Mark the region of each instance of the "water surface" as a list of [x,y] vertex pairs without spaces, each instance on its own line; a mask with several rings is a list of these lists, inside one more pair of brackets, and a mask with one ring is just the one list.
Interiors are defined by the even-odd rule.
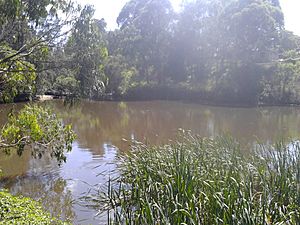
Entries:
[[[0,165],[5,175],[0,184],[14,194],[20,194],[40,200],[48,210],[64,219],[68,219],[76,224],[106,224],[105,217],[95,216],[98,211],[84,207],[79,199],[83,194],[105,182],[115,169],[115,162],[118,152],[128,150],[128,144],[123,139],[129,140],[134,139],[145,141],[154,144],[167,143],[169,139],[174,139],[179,128],[189,130],[202,136],[212,137],[226,133],[238,138],[245,144],[252,143],[258,139],[263,142],[268,143],[272,142],[276,139],[290,137],[298,139],[300,132],[300,108],[284,107],[242,108],[216,107],[177,102],[158,101],[144,102],[104,102],[82,101],[72,107],[64,106],[62,101],[57,100],[38,104],[47,105],[63,118],[64,123],[72,123],[78,138],[73,145],[73,151],[68,153],[67,162],[59,167],[55,160],[45,157],[41,160],[32,158],[29,152],[25,152],[21,158],[14,154],[7,156],[0,152]],[[17,110],[22,108],[23,104],[14,105],[0,105],[0,126],[6,123],[8,113],[13,109]]]

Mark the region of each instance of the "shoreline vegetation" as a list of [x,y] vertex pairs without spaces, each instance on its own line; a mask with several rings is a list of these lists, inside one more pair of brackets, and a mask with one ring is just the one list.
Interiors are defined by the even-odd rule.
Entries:
[[51,216],[49,212],[44,209],[39,202],[33,200],[22,196],[14,196],[5,191],[0,190],[0,225],[11,225],[20,224],[29,225],[27,224],[34,225],[65,225],[70,224],[59,220],[56,218]]
[[[142,101],[176,101],[189,103],[193,103],[203,105],[222,107],[246,107],[244,108],[253,107],[266,107],[281,106],[294,107],[298,107],[300,106],[300,102],[278,103],[262,103],[252,104],[233,102],[224,102],[218,101],[218,102],[201,99],[193,99],[189,97],[178,99],[180,98],[176,98],[172,97],[170,99],[167,95],[160,97],[154,97],[148,98],[142,97],[134,98],[129,96],[125,97],[118,97],[114,98],[110,95],[105,96],[100,99],[92,99],[78,98],[74,98],[74,100],[80,100],[103,101],[121,102],[125,101],[129,102]],[[49,94],[44,94],[46,95],[38,95],[33,98],[33,101],[46,101],[58,99],[68,100],[72,100],[73,99],[66,96],[62,96]],[[29,99],[25,101],[20,101],[23,102],[29,102],[30,100]],[[0,103],[0,105],[2,104],[6,104],[4,103]]]
[[247,225],[258,224],[274,225],[285,224],[300,224],[300,147],[299,142],[291,142],[287,144],[278,141],[275,145],[258,145],[250,147],[251,154],[243,154],[243,147],[235,140],[229,137],[218,137],[214,139],[202,138],[184,131],[178,140],[164,146],[151,146],[136,142],[132,146],[131,151],[120,156],[118,165],[120,173],[118,178],[111,179],[106,187],[97,192],[86,197],[90,206],[98,209],[100,214],[105,212],[109,217],[107,223],[118,224],[224,224],[228,225],[239,224]]

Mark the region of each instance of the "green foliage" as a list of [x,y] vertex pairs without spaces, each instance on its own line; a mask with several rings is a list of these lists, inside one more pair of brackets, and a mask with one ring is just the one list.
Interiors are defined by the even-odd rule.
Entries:
[[300,61],[294,60],[295,58],[300,57],[298,53],[292,50],[285,52],[283,61],[276,64],[272,69],[270,74],[266,73],[261,83],[263,89],[260,97],[262,102],[265,102],[273,104],[277,102],[284,104],[293,103],[297,104],[300,100],[300,91],[299,87],[300,79]]
[[109,56],[105,62],[104,71],[107,78],[107,82],[106,91],[108,93],[113,93],[113,94],[118,96],[126,94],[126,93],[134,84],[134,76],[135,78],[137,72],[136,71],[134,67],[129,67],[124,58],[120,55],[116,56]]
[[11,19],[18,19],[22,17],[29,22],[33,22],[36,26],[41,25],[48,16],[57,16],[57,12],[59,9],[63,10],[67,10],[69,2],[64,0],[59,1],[45,0],[0,0],[0,13],[2,17],[0,21],[0,24],[6,22]]
[[261,93],[262,102],[274,103],[278,102],[284,104],[292,103],[296,103],[300,101],[299,90],[299,85],[300,65],[299,63],[295,64],[288,63],[286,64],[278,64],[272,77],[268,77],[272,79],[265,78],[262,82],[264,88],[262,94]]
[[40,225],[46,225],[55,224],[60,225],[67,224],[55,218],[51,217],[50,213],[44,211],[44,210],[40,204],[28,198],[20,197],[15,197],[6,192],[0,191],[0,225],[14,225],[18,224],[19,225],[23,224]]
[[17,153],[21,155],[25,149],[26,146],[30,146],[33,156],[41,158],[44,154],[48,154],[52,157],[56,158],[59,164],[66,161],[65,150],[71,151],[73,142],[75,138],[75,136],[70,125],[63,125],[61,121],[49,110],[35,105],[27,105],[16,115],[12,113],[9,116],[8,121],[1,131],[0,136],[0,148],[3,148],[7,154],[13,149],[17,149]]
[[132,0],[125,5],[121,11],[117,20],[118,23],[121,28],[119,35],[119,44],[113,47],[118,49],[112,49],[125,57],[129,63],[128,64],[133,66],[138,70],[139,80],[149,82],[161,83],[165,82],[165,67],[167,60],[169,42],[171,34],[168,30],[172,20],[172,16],[174,15],[170,0],[156,0],[152,1]]
[[89,98],[98,98],[102,96],[105,90],[105,77],[103,69],[103,63],[108,54],[106,47],[106,43],[104,37],[104,31],[105,25],[103,21],[99,20],[93,19],[94,10],[92,6],[88,5],[82,9],[80,16],[76,21],[73,28],[72,33],[70,37],[66,46],[66,51],[72,58],[72,63],[74,68],[76,68],[75,77],[79,82],[81,94],[81,96]]
[[75,78],[71,76],[66,76],[62,75],[57,77],[54,85],[53,88],[58,94],[63,95],[72,96],[76,96],[79,92],[79,83]]
[[54,43],[58,45],[62,35],[61,30],[67,22],[62,20],[59,16],[63,17],[73,13],[73,4],[68,1],[62,0],[1,0],[0,3],[0,88],[0,102],[9,102],[13,101],[15,97],[23,96],[30,97],[35,94],[36,86],[35,82],[40,70],[44,70],[50,66],[48,61],[42,64],[41,61],[45,62],[51,47]]
[[[97,99],[103,99],[108,93],[114,97],[123,97],[134,88],[148,86],[157,88],[167,86],[173,88],[182,86],[210,97],[210,101],[218,102],[251,104],[268,103],[299,103],[297,83],[297,69],[286,64],[282,65],[278,64],[288,51],[299,51],[300,38],[284,29],[284,16],[278,0],[206,0],[184,1],[181,12],[174,12],[170,0],[131,0],[126,3],[119,14],[117,21],[120,28],[106,33],[106,24],[104,20],[94,19],[94,8],[90,5],[76,8],[74,3],[65,1],[39,0],[9,0],[0,2],[0,25],[4,28],[0,30],[0,98],[5,102],[14,100],[16,96],[24,94],[30,96],[36,91],[40,94],[53,93]],[[58,17],[63,13],[71,21],[64,22]],[[70,35],[62,33],[64,25],[70,28]],[[299,56],[291,64],[299,60]],[[193,93],[188,93],[192,99]]]
[[[0,43],[0,57],[1,55],[0,62],[0,101],[7,102],[12,102],[15,96],[22,93],[25,93],[29,95],[32,95],[34,91],[34,82],[36,78],[35,67],[34,65],[18,57],[17,52],[9,47],[8,45]],[[10,57],[9,61],[4,60],[9,58]]]
[[[112,71],[119,71],[125,63],[137,70],[133,87],[147,85],[160,87],[184,85],[195,91],[201,92],[211,96],[211,101],[256,104],[263,100],[260,96],[264,88],[263,81],[274,69],[270,67],[266,68],[264,64],[275,64],[285,51],[299,48],[299,38],[284,30],[284,22],[283,15],[278,1],[259,0],[255,1],[231,1],[219,0],[207,1],[203,0],[187,1],[183,4],[182,12],[174,13],[169,1],[154,1],[130,0],[122,9],[117,20],[121,29],[108,33],[110,58],[115,58],[114,67],[110,62],[107,68],[109,77],[108,88],[109,92],[119,93],[118,88],[121,78],[120,71],[116,77]],[[293,98],[288,97],[285,102],[293,102]],[[124,61],[117,60],[123,56]],[[276,97],[277,102],[282,101]]]
[[229,224],[240,224],[300,224],[300,182],[299,178],[300,172],[300,146],[298,142],[293,142],[286,146],[282,141],[273,146],[258,146],[250,150],[250,155],[246,156],[241,152],[248,149],[243,149],[239,143],[229,137],[219,137],[215,139],[202,138],[186,133],[177,141],[165,146],[150,146],[139,143],[133,143],[131,151],[121,156],[119,168],[121,172],[120,178],[111,180],[108,186],[107,192],[100,192],[98,196],[90,196],[91,204],[103,211],[111,210],[111,224]]
[[[276,45],[278,44],[280,32],[283,27],[283,15],[280,8],[276,7],[269,2],[261,0],[253,2],[249,1],[240,1],[231,5],[226,8],[225,13],[228,15],[221,15],[225,17],[225,26],[229,24],[229,29],[225,30],[223,26],[222,30],[228,44],[231,48],[229,48],[230,51],[234,51],[236,59],[248,62],[259,62],[272,59],[272,54],[276,49]],[[235,43],[230,46],[230,42]]]

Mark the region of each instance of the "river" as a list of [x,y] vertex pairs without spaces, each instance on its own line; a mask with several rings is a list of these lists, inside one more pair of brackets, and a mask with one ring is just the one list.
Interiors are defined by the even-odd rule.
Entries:
[[[224,134],[229,134],[238,139],[247,146],[259,140],[264,143],[270,143],[279,138],[290,138],[298,139],[300,132],[300,108],[296,107],[233,108],[227,107],[215,107],[196,104],[171,101],[129,102],[99,102],[83,100],[71,107],[65,106],[61,100],[54,100],[36,104],[46,105],[61,117],[65,123],[72,123],[78,139],[74,142],[72,152],[68,153],[66,163],[59,167],[55,161],[49,158],[33,159],[27,150],[20,158],[16,154],[6,155],[0,152],[0,167],[5,175],[0,183],[0,187],[8,189],[12,194],[20,194],[40,200],[47,210],[63,219],[67,219],[76,224],[106,224],[105,216],[96,216],[97,210],[84,206],[85,202],[79,198],[90,191],[97,188],[106,182],[116,169],[117,154],[122,151],[128,151],[128,142],[123,141],[134,139],[155,144],[168,143],[168,140],[176,138],[179,127],[209,138]],[[7,105],[0,105],[0,126],[4,125],[7,119],[7,115],[13,107],[17,110],[22,108],[23,104],[11,104]]]

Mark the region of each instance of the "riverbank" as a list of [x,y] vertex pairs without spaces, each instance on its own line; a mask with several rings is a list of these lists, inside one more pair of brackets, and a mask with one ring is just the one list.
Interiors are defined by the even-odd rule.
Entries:
[[99,98],[93,100],[106,101],[129,101],[133,102],[138,101],[153,101],[157,100],[174,101],[180,101],[190,103],[195,103],[205,105],[213,106],[236,107],[247,107],[270,106],[300,106],[300,101],[292,101],[286,100],[272,99],[264,100],[258,96],[254,95],[240,95],[233,92],[223,93],[213,92],[194,89],[183,86],[174,86],[166,85],[156,86],[146,85],[144,86],[137,86],[130,89],[125,93],[121,95],[114,93],[107,93]]
[[204,105],[214,106],[237,107],[246,107],[269,106],[300,106],[300,101],[277,100],[275,99],[265,101],[257,96],[247,95],[242,96],[232,92],[225,94],[218,93],[214,92],[204,91],[197,90],[184,87],[168,86],[146,86],[144,87],[138,87],[130,89],[125,95],[121,96],[112,96],[112,100],[121,101],[119,100],[132,101],[143,101],[156,100],[179,101],[183,101],[192,103],[196,103]]
[[[226,94],[216,93],[218,92],[200,91],[198,90],[180,86],[155,86],[147,85],[145,86],[139,86],[129,89],[126,93],[122,94],[112,93],[105,93],[101,96],[91,100],[102,101],[152,101],[157,100],[176,101],[180,101],[190,103],[194,103],[211,106],[238,107],[247,107],[270,106],[300,106],[300,101],[292,100],[294,101],[273,99],[264,100],[256,96],[246,96],[248,95],[241,96],[236,94],[232,92]],[[35,95],[32,99],[36,101],[46,101],[56,99],[66,99],[71,100],[78,98],[79,95],[72,94],[71,96],[48,92],[47,94],[43,95]],[[20,97],[16,97],[15,100],[17,102],[22,102],[31,100],[28,95],[25,99],[23,95]]]

